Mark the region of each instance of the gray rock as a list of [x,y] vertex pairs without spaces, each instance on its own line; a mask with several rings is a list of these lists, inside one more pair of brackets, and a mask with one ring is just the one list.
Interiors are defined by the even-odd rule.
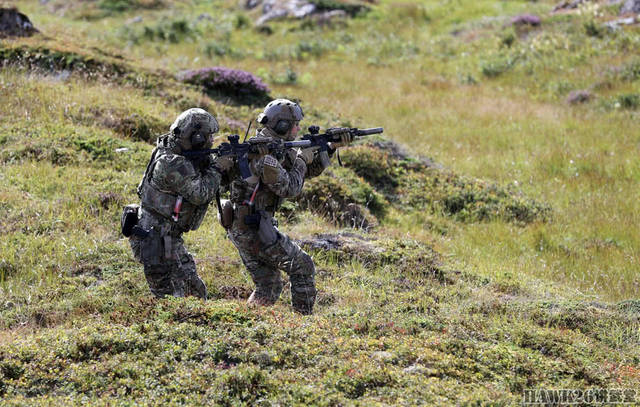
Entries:
[[580,4],[590,1],[588,0],[565,0],[556,5],[551,12],[555,12],[563,10],[576,9]]
[[38,32],[38,31],[31,22],[28,17],[14,8],[0,8],[0,38],[9,37],[21,37],[30,36]]
[[316,6],[314,4],[310,3],[305,3],[299,6],[295,5],[296,2],[291,2],[295,4],[293,5],[295,6],[291,8],[291,15],[296,18],[303,18],[311,14],[316,10]]
[[202,13],[197,17],[197,21],[205,21],[203,20],[209,21],[213,21],[213,17],[208,13]]
[[392,360],[394,356],[391,352],[383,351],[377,351],[379,352],[375,352],[372,354],[372,358],[375,359],[379,361],[388,362]]
[[259,5],[260,5],[261,1],[262,0],[246,0],[244,7],[249,10],[253,9]]
[[318,25],[323,26],[332,24],[333,21],[337,19],[343,19],[347,17],[347,13],[343,10],[333,10],[313,15],[314,20]]
[[422,374],[426,372],[427,370],[424,366],[420,365],[412,365],[403,369],[403,372],[409,374]]
[[638,19],[635,17],[629,17],[627,18],[623,18],[607,22],[603,25],[611,30],[615,30],[620,28],[621,26],[626,25],[632,25],[637,23]]
[[256,21],[256,25],[259,26],[264,24],[267,22],[272,20],[286,17],[288,14],[287,10],[279,9],[275,9],[270,11],[262,16],[257,20]]
[[264,1],[262,4],[262,11],[263,15],[268,14],[271,10],[275,8],[276,4],[276,0],[264,0]]
[[287,17],[291,17],[300,19],[312,15],[316,10],[316,5],[305,0],[264,0],[262,7],[263,15],[256,21],[256,25],[261,25],[271,20]]
[[640,13],[640,0],[627,0],[623,5],[620,10],[620,14],[634,13],[636,14]]
[[142,16],[137,16],[127,20],[125,23],[127,25],[141,23],[143,20]]

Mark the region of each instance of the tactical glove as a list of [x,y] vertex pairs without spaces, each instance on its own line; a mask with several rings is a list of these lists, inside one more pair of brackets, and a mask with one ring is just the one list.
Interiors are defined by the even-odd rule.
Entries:
[[334,142],[331,143],[331,147],[332,149],[336,149],[340,147],[344,147],[352,143],[354,138],[346,128],[343,132],[333,134],[340,137],[340,141]]
[[256,147],[260,156],[264,156],[270,154],[268,146],[265,144],[258,144]]
[[308,165],[313,161],[315,149],[313,148],[308,148],[304,149],[299,149],[297,155],[300,158]]
[[314,148],[308,148],[306,149],[288,149],[286,153],[290,162],[295,164],[296,159],[300,159],[307,164],[313,161],[314,155]]
[[229,170],[233,167],[234,163],[234,157],[231,155],[228,155],[224,156],[216,157],[213,161],[213,165],[221,172],[225,172]]

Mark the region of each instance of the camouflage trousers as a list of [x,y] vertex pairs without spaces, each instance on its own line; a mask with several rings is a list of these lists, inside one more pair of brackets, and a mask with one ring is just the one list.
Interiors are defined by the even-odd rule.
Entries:
[[[206,299],[207,291],[205,284],[197,274],[195,262],[192,255],[188,253],[180,236],[172,236],[163,232],[163,228],[155,225],[148,236],[143,239],[134,236],[130,237],[130,244],[135,258],[143,264],[145,277],[152,293],[157,297],[163,297],[167,295],[178,297],[183,297],[191,295],[201,298]],[[139,223],[144,224],[144,218]]]
[[228,230],[228,236],[239,252],[240,256],[256,287],[248,301],[264,305],[273,305],[278,299],[283,289],[283,282],[281,276],[281,270],[287,273],[290,279],[292,304],[295,310],[303,314],[311,314],[316,296],[316,291],[314,279],[315,267],[312,258],[287,236],[279,231],[277,241],[269,246],[265,246],[258,237],[258,231],[250,228],[243,230],[233,228]]

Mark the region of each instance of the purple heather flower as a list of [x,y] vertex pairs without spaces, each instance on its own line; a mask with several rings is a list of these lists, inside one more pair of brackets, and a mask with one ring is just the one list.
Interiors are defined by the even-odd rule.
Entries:
[[223,67],[210,67],[185,71],[179,74],[179,78],[184,81],[189,83],[201,85],[209,90],[218,91],[236,92],[240,94],[255,94],[266,95],[270,90],[258,77],[248,72],[240,70]]

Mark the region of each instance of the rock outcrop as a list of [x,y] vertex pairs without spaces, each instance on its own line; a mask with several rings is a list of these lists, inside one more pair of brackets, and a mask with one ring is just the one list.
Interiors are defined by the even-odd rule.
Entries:
[[32,35],[39,32],[34,26],[28,17],[14,8],[0,8],[0,38],[15,37],[24,37]]

